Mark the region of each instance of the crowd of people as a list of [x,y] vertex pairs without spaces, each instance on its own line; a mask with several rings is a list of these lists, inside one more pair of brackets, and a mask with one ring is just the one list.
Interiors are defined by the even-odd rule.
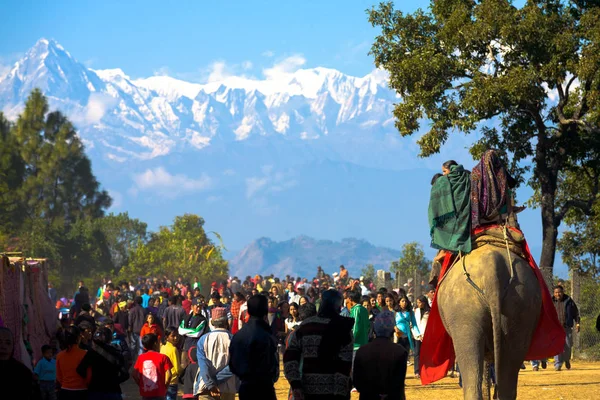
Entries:
[[[0,327],[0,375],[24,388],[33,387],[31,395],[25,389],[22,398],[40,398],[45,400],[122,399],[121,384],[131,378],[138,384],[140,397],[146,400],[174,400],[178,398],[210,400],[257,399],[276,400],[274,385],[280,377],[280,359],[283,358],[283,373],[290,385],[289,400],[349,399],[351,392],[359,392],[361,400],[405,400],[404,387],[408,367],[412,364],[414,376],[418,379],[420,351],[436,289],[436,276],[428,287],[423,281],[421,291],[415,291],[411,280],[406,286],[395,290],[377,286],[366,278],[352,279],[343,265],[330,276],[319,266],[313,278],[260,276],[215,281],[204,290],[199,279],[140,278],[135,282],[112,282],[107,277],[93,294],[82,281],[72,299],[60,298],[50,283],[48,293],[59,314],[60,328],[55,340],[42,348],[43,358],[37,361],[33,373],[12,358],[13,338],[10,330]],[[493,153],[486,152],[481,164],[470,177],[455,161],[444,164],[443,173],[434,177],[429,214],[432,224],[432,243],[442,253],[469,252],[471,223],[489,220],[513,211],[510,190],[514,184]],[[574,303],[558,285],[554,290],[554,307],[569,339],[573,329],[579,330],[579,316]],[[460,198],[469,203],[471,180],[474,190],[490,190],[489,185],[478,184],[489,179],[488,170],[500,175],[494,206],[480,208],[476,196],[471,196],[475,205],[456,208]],[[570,368],[570,348],[569,344],[563,353],[555,357],[555,369]],[[546,362],[539,360],[532,363],[535,370]]]
[[59,298],[55,288],[49,285],[48,296],[55,302],[60,326],[56,339],[42,349],[44,357],[36,363],[32,380],[36,397],[44,399],[121,399],[121,383],[131,378],[138,384],[141,397],[145,399],[233,399],[237,393],[241,399],[275,399],[274,384],[278,379],[281,358],[284,366],[283,372],[290,384],[290,397],[296,399],[349,398],[351,391],[359,391],[363,399],[376,398],[385,393],[388,399],[404,399],[404,382],[407,366],[414,364],[414,374],[418,376],[419,347],[426,328],[428,313],[434,290],[416,299],[413,310],[413,290],[376,288],[373,282],[365,278],[352,279],[344,266],[340,266],[339,271],[329,275],[319,266],[314,278],[259,276],[213,282],[205,292],[199,281],[171,280],[167,278],[139,279],[135,282],[113,282],[106,278],[97,290],[92,293],[82,281],[72,298]]

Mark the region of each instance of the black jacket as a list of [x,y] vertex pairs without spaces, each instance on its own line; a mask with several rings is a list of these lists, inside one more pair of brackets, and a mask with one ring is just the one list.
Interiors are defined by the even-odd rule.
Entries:
[[132,332],[139,335],[144,324],[146,319],[146,312],[142,306],[136,303],[133,307],[131,307],[128,313],[128,325]]
[[209,332],[209,325],[207,320],[202,314],[196,315],[192,314],[185,315],[184,324],[185,328],[196,329],[202,322],[206,322],[204,328],[200,334],[196,337],[185,337],[183,349],[185,353],[192,347],[196,345],[200,337],[205,334]]
[[231,372],[235,374],[241,380],[242,384],[247,383],[255,383],[272,385],[278,380],[279,374],[279,359],[277,349],[278,349],[276,340],[272,334],[269,324],[262,319],[251,317],[249,321],[233,337],[230,346],[230,359],[229,364]]
[[[565,308],[565,323],[566,327],[572,328],[575,324],[580,322],[580,318],[579,311],[575,303],[571,297],[567,295],[563,295],[563,299],[562,302]],[[556,304],[557,301],[553,296],[553,300]]]
[[[183,392],[184,396],[188,395],[195,395],[194,388],[195,382],[199,367],[197,361],[197,350],[195,346],[187,350],[187,355],[189,362],[180,378],[179,377],[179,382],[183,384]],[[189,397],[183,397],[186,398],[191,398]]]
[[92,392],[111,393],[121,393],[120,384],[130,378],[123,357],[118,350],[109,345],[102,345],[94,344],[84,357],[77,368],[77,372],[84,378],[87,372],[88,367],[91,367],[91,380],[87,390]]
[[405,400],[405,380],[407,368],[408,353],[404,347],[393,343],[390,338],[376,338],[371,342],[360,347],[355,356],[353,371],[353,377],[354,385],[360,393],[360,400],[380,400],[380,394],[387,394],[386,400]]

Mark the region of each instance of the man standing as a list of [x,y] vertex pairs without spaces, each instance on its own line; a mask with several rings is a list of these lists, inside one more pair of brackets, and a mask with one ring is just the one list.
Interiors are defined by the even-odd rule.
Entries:
[[250,317],[237,334],[233,337],[230,348],[230,369],[241,381],[239,392],[239,400],[252,400],[256,399],[267,400],[276,400],[274,385],[279,376],[279,362],[277,342],[271,333],[271,329],[265,318],[268,312],[268,299],[262,295],[255,295],[247,301],[248,313]]
[[53,286],[53,284],[49,282],[48,285],[48,295],[54,307],[58,299],[57,291],[56,290]]
[[565,330],[566,338],[564,350],[562,354],[555,356],[555,370],[560,371],[564,362],[566,369],[571,369],[570,359],[573,341],[572,334],[573,327],[575,327],[576,332],[579,333],[580,329],[580,318],[578,309],[572,298],[564,294],[564,288],[560,285],[556,285],[553,290],[553,298],[555,309],[556,309],[559,321],[563,326]]
[[[209,306],[209,310],[212,314],[212,310],[215,308],[225,308],[226,310],[229,326],[231,326],[232,322],[232,318],[230,310],[230,306],[223,304],[221,300],[221,295],[217,292],[215,292],[211,294],[211,299],[212,305]],[[211,317],[211,326],[212,324],[212,316]]]
[[429,285],[427,291],[426,296],[428,300],[429,305],[431,308],[433,301],[433,299],[435,295],[435,289],[436,289],[434,285]]
[[128,315],[128,326],[129,332],[131,339],[131,345],[132,355],[135,359],[142,351],[142,346],[140,337],[140,333],[145,322],[146,314],[142,305],[143,301],[142,297],[139,296],[134,299],[133,305],[130,309]]
[[350,318],[339,316],[343,298],[337,290],[328,290],[322,293],[322,302],[317,316],[304,320],[300,326],[289,335],[287,348],[284,355],[284,373],[290,384],[293,397],[298,399],[311,400],[346,400],[350,397],[352,360],[354,346],[352,332],[354,321]]
[[378,400],[383,398],[391,400],[405,400],[405,380],[407,368],[408,353],[404,347],[393,343],[391,339],[394,332],[395,320],[393,312],[385,310],[377,315],[374,324],[374,330],[377,337],[371,342],[361,347],[356,354],[353,371],[353,381],[355,386],[360,393],[360,400]]
[[178,297],[172,295],[168,301],[169,306],[165,309],[163,316],[163,327],[179,327],[185,316],[185,312],[183,308],[178,303]]
[[229,365],[230,355],[230,345],[232,337],[231,333],[227,331],[228,324],[226,308],[221,307],[213,308],[211,318],[214,329],[210,332],[202,336],[197,343],[197,347],[198,373],[194,387],[194,393],[199,395],[198,400],[234,400],[237,389],[236,377],[231,373]]
[[294,284],[292,282],[288,282],[287,287],[287,295],[288,303],[290,303],[290,304],[294,302],[299,305],[299,301],[300,297],[296,292],[294,288]]
[[198,339],[209,331],[208,322],[202,312],[202,301],[198,298],[192,299],[191,313],[187,315],[184,320],[183,329],[180,329],[180,333],[185,337],[185,340],[183,349],[184,353],[187,353],[189,349],[197,345]]
[[346,305],[350,312],[350,317],[354,319],[353,333],[354,339],[354,357],[360,347],[368,343],[368,337],[370,329],[369,314],[367,310],[361,305],[361,294],[356,291],[350,291],[347,296]]

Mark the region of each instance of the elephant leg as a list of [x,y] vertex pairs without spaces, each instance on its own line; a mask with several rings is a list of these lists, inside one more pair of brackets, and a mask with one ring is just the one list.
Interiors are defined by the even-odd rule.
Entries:
[[499,371],[496,371],[497,385],[497,394],[499,400],[515,400],[517,397],[517,391],[518,377],[522,363],[520,360],[524,359],[524,353],[522,358],[512,357],[502,357],[500,361]]
[[463,330],[462,335],[455,335],[455,339],[453,339],[455,349],[461,349],[455,353],[459,367],[462,381],[464,398],[466,400],[481,400],[483,395],[482,388],[484,356],[484,336],[479,330],[475,329],[468,333]]

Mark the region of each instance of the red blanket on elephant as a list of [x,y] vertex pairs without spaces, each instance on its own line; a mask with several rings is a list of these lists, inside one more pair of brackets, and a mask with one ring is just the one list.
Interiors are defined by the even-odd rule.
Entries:
[[[439,380],[445,377],[454,364],[455,356],[452,340],[442,322],[437,303],[437,294],[433,301],[420,353],[420,367],[421,383],[425,385]],[[526,242],[524,242],[522,249],[526,259],[537,277],[542,293],[542,307],[540,319],[532,340],[526,359],[531,360],[545,359],[562,353],[565,341],[565,332],[558,319],[550,293],[544,280],[542,274],[533,258]],[[440,281],[451,265],[452,254],[448,253],[444,259],[440,276]],[[477,229],[475,233],[479,233],[489,227]],[[508,228],[514,231],[521,233],[515,228]]]

